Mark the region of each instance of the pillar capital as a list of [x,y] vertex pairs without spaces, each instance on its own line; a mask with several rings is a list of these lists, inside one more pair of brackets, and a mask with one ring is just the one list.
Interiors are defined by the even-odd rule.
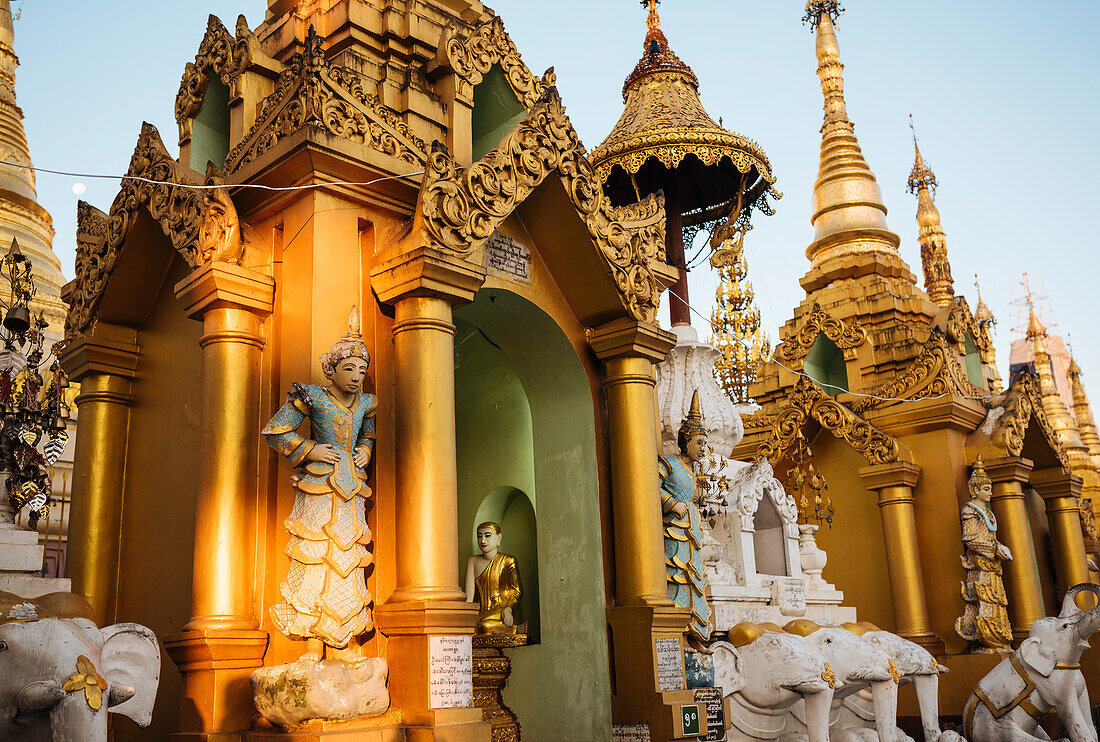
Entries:
[[982,461],[986,472],[994,483],[1007,482],[1027,483],[1030,478],[1034,464],[1032,460],[1019,456],[1006,457]]
[[900,460],[893,462],[860,468],[858,472],[861,479],[867,488],[874,491],[879,491],[891,487],[914,487],[919,478],[920,466],[912,462]]
[[429,247],[420,247],[385,260],[371,270],[371,285],[380,302],[393,304],[402,299],[417,297],[427,297],[444,299],[455,306],[471,302],[485,281],[486,273],[484,269],[466,260]]
[[1080,494],[1082,486],[1082,479],[1068,470],[1057,467],[1032,471],[1030,477],[1030,485],[1044,500],[1061,497],[1072,497],[1076,499]]
[[661,362],[676,343],[676,338],[672,333],[662,329],[657,325],[633,319],[619,318],[593,329],[588,330],[588,341],[596,354],[603,361],[627,357],[644,358],[656,363]]
[[202,319],[206,312],[212,309],[228,307],[243,308],[263,317],[272,312],[274,301],[274,278],[250,269],[225,262],[213,262],[195,270],[175,285],[175,293],[186,314],[193,319]]
[[62,366],[70,379],[76,382],[91,374],[108,374],[132,380],[136,373],[139,350],[137,331],[133,328],[97,321],[89,330],[67,341],[59,357]]

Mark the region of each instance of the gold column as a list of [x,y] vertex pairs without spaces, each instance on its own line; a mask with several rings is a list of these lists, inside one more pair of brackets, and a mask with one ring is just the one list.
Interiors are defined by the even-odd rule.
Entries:
[[1090,581],[1078,506],[1082,480],[1071,472],[1060,468],[1052,468],[1031,472],[1030,485],[1043,498],[1048,519],[1051,542],[1057,574],[1060,595],[1072,586]]
[[858,471],[866,487],[878,493],[897,634],[921,645],[935,653],[944,651],[943,642],[932,632],[926,602],[916,526],[913,489],[919,477],[920,466],[905,460],[863,468]]
[[82,385],[76,401],[79,423],[75,445],[74,474],[68,543],[67,570],[72,582],[72,591],[85,597],[93,607],[98,624],[104,625],[116,622],[117,590],[121,523],[129,420],[132,401],[131,389],[139,353],[135,329],[98,322],[90,331],[67,343],[60,359],[68,377]]
[[604,364],[610,446],[613,527],[615,554],[615,605],[608,610],[609,640],[615,680],[612,697],[612,716],[615,724],[647,723],[654,739],[671,739],[674,705],[691,702],[692,691],[658,691],[656,642],[663,640],[680,642],[691,615],[688,609],[673,606],[667,592],[657,461],[659,442],[655,388],[654,364],[664,359],[676,338],[656,326],[622,318],[589,332],[589,344]]
[[1045,614],[1037,561],[1023,485],[1028,482],[1033,464],[1031,460],[1021,457],[1007,457],[982,462],[993,483],[992,505],[998,528],[998,539],[1008,547],[1014,558],[1003,564],[1008,598],[1008,606],[1014,639],[1027,638],[1032,622]]
[[261,664],[267,638],[256,617],[254,579],[256,475],[255,466],[258,443],[260,356],[264,341],[260,333],[262,321],[273,309],[274,279],[248,269],[224,263],[214,263],[195,270],[174,288],[188,316],[203,320],[203,379],[199,491],[197,495],[193,579],[192,614],[182,633],[165,637],[165,645],[184,677],[180,729],[199,739],[248,728],[254,713],[247,676]]
[[457,473],[455,430],[453,306],[471,301],[486,279],[482,267],[430,248],[418,248],[381,263],[371,271],[371,284],[380,301],[395,306],[394,342],[396,481],[396,588],[385,603],[377,608],[375,618],[380,631],[388,637],[387,656],[391,666],[402,670],[391,677],[389,688],[392,706],[401,709],[404,723],[435,730],[436,739],[490,740],[490,728],[477,707],[433,709],[430,698],[430,647],[432,635],[472,635],[477,616],[477,604],[466,603],[464,591],[459,587]]

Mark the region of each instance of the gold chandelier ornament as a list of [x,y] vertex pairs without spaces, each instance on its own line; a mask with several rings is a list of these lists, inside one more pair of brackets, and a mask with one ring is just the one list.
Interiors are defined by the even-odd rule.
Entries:
[[751,226],[747,224],[732,224],[728,222],[716,230],[711,239],[716,249],[709,263],[719,271],[719,283],[711,316],[712,343],[721,355],[715,365],[715,375],[720,386],[735,404],[752,402],[748,392],[750,384],[756,380],[758,370],[768,354],[769,345],[761,329],[760,312],[756,305],[751,282],[747,281],[747,265],[743,245],[744,236]]

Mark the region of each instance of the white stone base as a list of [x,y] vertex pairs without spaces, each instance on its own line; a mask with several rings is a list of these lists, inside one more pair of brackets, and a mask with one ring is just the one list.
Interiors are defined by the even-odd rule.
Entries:
[[69,578],[48,578],[24,572],[0,572],[0,591],[12,593],[25,598],[35,598],[52,592],[71,592],[71,582]]
[[325,660],[321,661],[301,660],[288,664],[261,668],[253,672],[250,679],[257,709],[273,725],[286,729],[292,728],[312,719],[343,720],[374,716],[384,713],[389,708],[388,679],[388,665],[384,659],[375,657],[349,662],[341,660]]
[[33,572],[41,569],[45,547],[38,544],[39,536],[36,532],[18,529],[2,529],[0,533],[0,571],[21,572]]
[[714,624],[717,631],[727,631],[736,624],[747,621],[758,623],[771,622],[781,626],[799,617],[822,623],[838,624],[857,621],[855,608],[842,606],[843,592],[832,589],[809,588],[806,595],[806,610],[804,614],[800,612],[784,614],[773,600],[773,593],[769,580],[768,584],[757,586],[711,585],[711,604],[714,611]]

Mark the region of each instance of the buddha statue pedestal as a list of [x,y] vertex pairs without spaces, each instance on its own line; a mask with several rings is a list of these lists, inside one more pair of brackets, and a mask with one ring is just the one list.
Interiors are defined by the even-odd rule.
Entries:
[[492,725],[492,742],[517,742],[520,738],[520,726],[517,718],[504,702],[502,694],[511,672],[511,660],[503,653],[503,648],[523,646],[527,640],[527,634],[488,634],[473,636],[473,701],[475,706],[483,710],[484,720]]

